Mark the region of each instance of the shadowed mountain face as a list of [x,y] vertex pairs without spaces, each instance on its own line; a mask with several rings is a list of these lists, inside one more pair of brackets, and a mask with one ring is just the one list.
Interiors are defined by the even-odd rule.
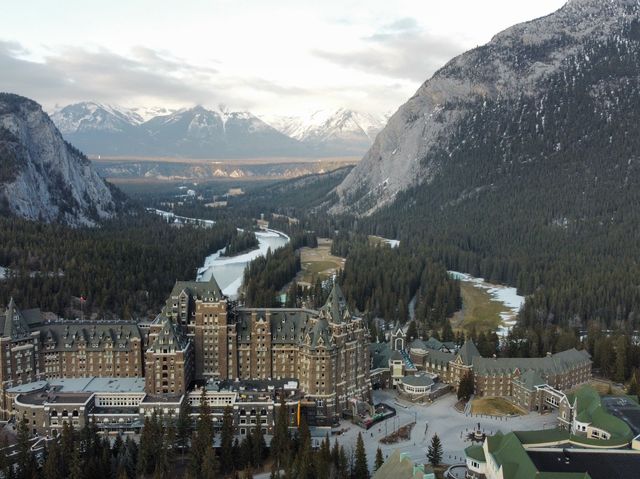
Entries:
[[31,100],[16,95],[1,93],[0,99],[0,206],[4,212],[31,219],[49,222],[58,221],[75,226],[96,224],[99,220],[113,217],[119,205],[118,194],[96,173],[88,159],[79,151],[64,140],[56,127],[39,105]]
[[[554,14],[513,27],[495,36],[489,44],[470,51],[452,60],[421,86],[414,96],[393,115],[361,162],[337,189],[339,200],[332,211],[366,215],[393,201],[399,193],[417,185],[428,185],[446,173],[448,163],[459,157],[458,150],[480,145],[485,139],[455,136],[461,125],[466,124],[485,107],[496,104],[512,106],[500,108],[500,113],[528,102],[537,110],[538,130],[534,130],[535,141],[551,140],[550,132],[559,125],[549,124],[551,111],[543,112],[537,105],[546,100],[550,82],[564,81],[569,86],[573,85],[572,75],[595,72],[611,48],[595,49],[606,42],[617,42],[620,49],[637,42],[635,25],[638,19],[638,2],[630,0],[599,1],[595,0],[572,0]],[[592,96],[606,102],[604,96],[612,91],[620,91],[625,81],[634,82],[638,74],[636,67],[626,65],[622,67],[612,66],[612,72],[603,72],[593,79]],[[503,122],[520,120],[517,114],[499,117],[497,112],[489,118],[485,114],[483,121],[495,122],[497,128],[507,131],[506,136],[500,139],[508,162],[526,161],[513,156],[508,149],[510,128]],[[618,58],[625,53],[614,51]],[[615,109],[615,103],[605,107]],[[548,107],[561,107],[560,103]],[[623,68],[633,68],[630,73]],[[455,193],[464,196],[462,190]],[[475,187],[487,186],[479,183]]]
[[399,239],[405,247],[418,249],[445,262],[448,268],[516,286],[521,294],[529,295],[520,316],[521,324],[544,328],[551,324],[585,328],[592,320],[609,328],[639,327],[640,291],[638,287],[640,243],[640,40],[640,16],[638,2],[581,0],[571,2],[554,14],[507,30],[488,43],[451,61],[418,91],[391,119],[369,152],[334,192],[333,212],[349,212],[359,215],[358,228],[367,233]]

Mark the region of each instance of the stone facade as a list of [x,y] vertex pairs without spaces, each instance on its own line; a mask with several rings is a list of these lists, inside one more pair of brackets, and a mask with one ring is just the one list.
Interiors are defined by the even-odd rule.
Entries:
[[305,400],[296,380],[266,381],[237,381],[209,382],[203,387],[196,388],[183,395],[153,395],[145,392],[146,387],[143,378],[85,378],[81,379],[56,379],[25,384],[9,389],[13,402],[13,415],[27,419],[32,433],[58,435],[66,421],[75,428],[81,428],[89,421],[94,422],[100,432],[107,434],[129,434],[140,433],[145,417],[157,413],[176,418],[184,401],[190,403],[192,421],[196,424],[203,397],[209,406],[215,431],[219,433],[226,407],[231,411],[236,431],[240,436],[248,434],[258,426],[264,434],[272,434],[279,408],[284,404],[291,428],[297,426],[301,414],[305,415],[309,423],[314,424],[316,415],[315,404]]
[[[587,382],[591,377],[592,362],[589,354],[583,350],[572,349],[538,358],[483,358],[472,341],[468,340],[457,351],[454,345],[440,342],[432,338],[428,341],[414,340],[405,351],[418,369],[438,376],[441,381],[458,388],[462,376],[469,373],[473,375],[476,396],[495,396],[507,398],[516,405],[528,411],[542,411],[559,408],[559,400],[552,393],[542,393],[542,386],[548,386],[548,390],[568,390],[580,384]],[[387,354],[389,361],[389,369],[393,385],[400,384],[403,376],[416,374],[407,369],[399,350]],[[384,349],[373,345],[369,348],[377,355],[392,348],[400,339],[399,335],[401,330],[397,330],[392,342]],[[393,362],[393,353],[398,360]]]
[[66,377],[70,378],[94,376],[129,377],[139,377],[143,375],[142,347],[142,339],[135,323],[112,321],[85,322],[81,321],[62,321],[44,322],[40,310],[35,309],[20,311],[12,299],[4,314],[0,316],[0,384],[2,391],[2,417],[6,418],[10,410],[10,402],[3,392],[14,386],[52,377]]
[[350,399],[369,400],[371,384],[369,376],[369,333],[362,319],[352,315],[338,286],[333,289],[326,304],[319,310],[274,308],[262,309],[241,308],[226,298],[213,279],[206,282],[177,282],[155,321],[144,323],[92,321],[43,321],[38,310],[20,312],[12,300],[4,316],[0,316],[1,347],[0,368],[4,417],[10,413],[4,392],[14,386],[42,379],[61,377],[145,377],[146,391],[157,399],[163,395],[173,397],[187,394],[194,381],[199,384],[213,381],[238,380],[274,380],[292,378],[298,380],[306,401],[316,404],[316,417],[319,424],[334,423],[343,410],[350,409]]

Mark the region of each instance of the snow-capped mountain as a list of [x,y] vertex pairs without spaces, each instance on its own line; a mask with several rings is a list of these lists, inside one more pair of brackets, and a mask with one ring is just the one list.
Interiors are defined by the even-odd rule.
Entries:
[[376,115],[342,108],[335,111],[323,110],[317,111],[306,117],[282,116],[266,116],[262,117],[265,121],[284,134],[309,146],[310,150],[316,153],[329,154],[349,154],[358,155],[362,154],[370,147],[378,134],[384,127],[388,118],[383,115]]
[[127,108],[91,102],[85,102],[67,106],[53,113],[52,118],[67,140],[88,154],[110,156],[169,156],[199,158],[242,158],[246,157],[308,155],[307,148],[298,141],[283,134],[248,112],[235,112],[222,108],[213,111],[200,106],[176,110],[157,108]]
[[211,110],[198,106],[193,108],[180,110],[170,115],[156,117],[141,125],[140,129],[144,130],[149,138],[148,146],[159,154],[163,152],[170,155],[183,156],[195,158],[220,157],[234,158],[299,155],[305,153],[305,147],[299,142],[281,133],[249,112],[235,112],[224,109]]
[[104,104],[93,102],[83,102],[66,106],[53,112],[51,118],[59,129],[63,134],[71,134],[80,132],[95,131],[122,131],[145,122],[144,117],[138,112],[134,110],[113,105]]
[[1,161],[0,176],[0,208],[5,213],[11,213],[25,218],[50,222],[58,221],[73,225],[94,225],[99,220],[113,217],[120,204],[119,195],[97,173],[84,155],[66,142],[54,124],[38,104],[31,100],[17,95],[0,92],[0,157]]
[[279,156],[313,157],[318,156],[362,155],[369,147],[386,122],[386,117],[362,113],[345,109],[334,111],[318,111],[307,117],[263,116],[259,117],[249,112],[232,111],[226,108],[208,109],[201,106],[176,110],[159,107],[144,108],[140,107],[130,108],[93,102],[83,102],[66,106],[52,113],[51,118],[67,140],[88,154],[108,156],[169,156],[203,158],[235,158]]

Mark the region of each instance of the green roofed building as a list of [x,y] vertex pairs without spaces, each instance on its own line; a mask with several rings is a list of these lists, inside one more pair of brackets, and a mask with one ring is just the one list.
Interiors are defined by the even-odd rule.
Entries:
[[469,446],[465,451],[467,470],[467,478],[474,479],[591,479],[587,472],[551,472],[538,470],[531,458],[515,433],[509,433],[505,435],[499,433],[486,439],[482,445]]
[[372,479],[435,479],[435,475],[430,465],[416,464],[410,459],[407,453],[403,453],[398,450],[396,450],[374,474]]
[[[607,460],[617,454],[624,456],[625,469],[632,463],[640,466],[640,455],[629,450],[615,451],[629,445],[632,440],[632,433],[628,425],[620,419],[608,413],[603,407],[597,391],[585,385],[573,394],[564,396],[560,401],[559,416],[561,427],[547,430],[513,432],[506,434],[499,433],[486,439],[482,445],[472,445],[465,450],[468,473],[467,477],[473,479],[507,479],[552,478],[562,479],[591,478],[588,472],[591,468],[595,470],[593,454],[608,454]],[[530,451],[545,451],[566,456],[561,462],[539,460],[538,464],[546,464],[542,469],[536,466],[530,455]],[[598,477],[614,478],[635,476],[620,475],[612,471],[612,477],[598,473]]]

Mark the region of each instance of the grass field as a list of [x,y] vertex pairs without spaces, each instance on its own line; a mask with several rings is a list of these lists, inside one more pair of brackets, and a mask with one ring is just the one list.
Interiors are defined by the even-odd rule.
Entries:
[[[610,382],[605,380],[595,379],[591,379],[587,384],[595,389],[601,396],[606,395],[621,396],[627,394],[624,390]],[[578,386],[579,388],[583,386]]]
[[310,283],[317,277],[324,279],[329,278],[339,270],[344,267],[344,258],[331,255],[331,240],[319,238],[317,248],[300,248],[302,270],[295,279],[299,284]]
[[500,302],[494,301],[486,290],[476,287],[471,283],[462,281],[460,284],[463,306],[462,310],[456,313],[451,321],[453,328],[458,330],[471,331],[474,326],[477,332],[484,331],[492,331],[497,329],[501,323],[500,313],[504,313],[510,310]]
[[522,415],[527,414],[523,410],[515,406],[504,399],[497,397],[483,397],[472,400],[471,410],[472,414],[481,414],[497,416],[518,415]]

